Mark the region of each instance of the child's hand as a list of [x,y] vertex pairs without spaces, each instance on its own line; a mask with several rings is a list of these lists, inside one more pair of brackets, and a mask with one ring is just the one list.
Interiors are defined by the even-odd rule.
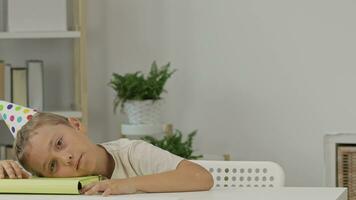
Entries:
[[9,178],[13,179],[20,178],[29,178],[29,174],[23,170],[21,168],[18,163],[12,160],[1,160],[0,163],[0,179]]
[[130,180],[131,179],[112,179],[110,180],[106,180],[98,182],[85,186],[81,191],[81,193],[87,195],[91,195],[95,194],[102,193],[103,196],[106,196],[116,194],[129,194],[134,193],[136,192],[136,188],[135,188]]

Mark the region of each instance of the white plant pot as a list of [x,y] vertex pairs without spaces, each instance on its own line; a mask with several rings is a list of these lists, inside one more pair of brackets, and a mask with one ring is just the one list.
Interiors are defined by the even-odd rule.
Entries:
[[152,124],[161,124],[161,110],[162,100],[155,100],[157,101],[150,100],[146,100],[144,101],[126,101],[123,108],[128,117],[129,124],[133,125]]

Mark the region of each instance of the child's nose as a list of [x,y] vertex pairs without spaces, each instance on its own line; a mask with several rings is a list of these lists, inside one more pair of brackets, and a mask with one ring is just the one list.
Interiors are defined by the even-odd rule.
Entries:
[[71,154],[67,153],[66,152],[63,156],[63,160],[65,165],[71,165],[73,162],[73,156]]

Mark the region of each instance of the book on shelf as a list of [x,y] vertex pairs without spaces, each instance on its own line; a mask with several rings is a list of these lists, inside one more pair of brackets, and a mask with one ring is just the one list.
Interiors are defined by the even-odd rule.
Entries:
[[0,160],[14,160],[14,157],[12,149],[12,145],[5,145],[1,144],[0,147]]
[[[0,99],[3,99],[4,101],[5,95],[5,64],[3,60],[0,60]],[[1,6],[0,8],[1,10]]]
[[13,103],[25,106],[28,106],[28,87],[27,72],[27,68],[21,67],[12,67],[11,70],[11,102],[13,102]]
[[0,99],[7,101],[11,101],[11,65],[5,63],[4,61],[0,61]]
[[100,181],[101,177],[99,176],[89,176],[85,177],[61,178],[47,178],[35,177],[27,179],[0,179],[0,193],[4,193],[31,194],[80,194],[80,190],[86,185],[96,182]]
[[5,64],[4,71],[4,100],[10,102],[12,98],[11,97],[11,65],[9,64]]
[[28,106],[35,109],[39,111],[43,111],[44,103],[44,97],[43,68],[43,61],[39,60],[28,60],[26,61],[26,65],[28,72],[28,101],[29,105]]
[[7,9],[5,9],[6,7],[6,0],[0,0],[0,32],[2,32],[6,31],[6,22],[5,24],[6,20],[7,12],[6,13]]

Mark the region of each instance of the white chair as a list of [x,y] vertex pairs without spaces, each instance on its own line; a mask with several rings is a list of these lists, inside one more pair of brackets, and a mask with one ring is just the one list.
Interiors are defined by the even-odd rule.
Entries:
[[213,188],[240,187],[280,187],[284,186],[285,177],[284,172],[281,166],[276,163],[267,161],[216,161],[194,160],[190,160],[196,163],[207,169],[212,175],[214,179],[214,184]]

